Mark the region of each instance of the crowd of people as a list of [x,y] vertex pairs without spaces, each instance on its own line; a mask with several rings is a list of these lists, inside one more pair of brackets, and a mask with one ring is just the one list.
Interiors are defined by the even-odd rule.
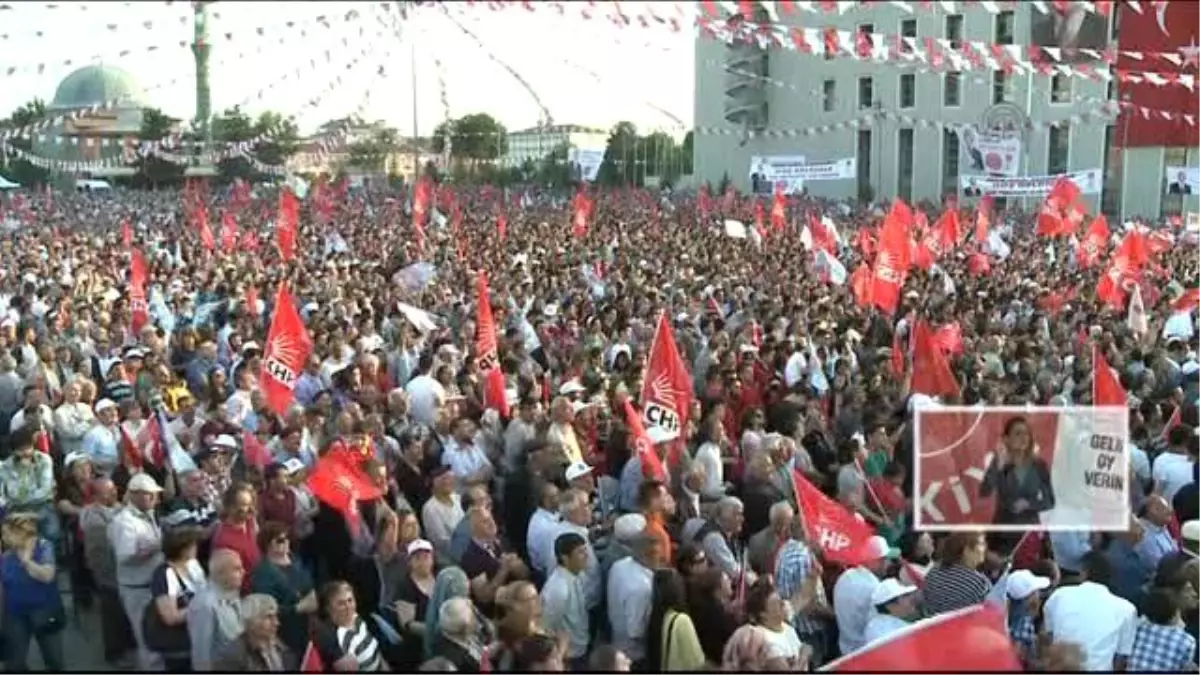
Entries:
[[[727,215],[753,221],[753,200],[627,190],[591,193],[586,228],[565,196],[485,187],[433,186],[437,214],[416,228],[408,192],[326,182],[301,201],[294,257],[285,262],[276,243],[279,188],[190,184],[186,189],[83,195],[47,191],[0,194],[0,388],[3,656],[8,671],[28,671],[33,644],[48,671],[66,669],[67,606],[100,613],[104,657],[113,668],[155,671],[815,671],[945,614],[987,602],[1002,606],[1013,652],[1029,671],[1195,670],[1197,637],[1197,411],[1200,383],[1193,305],[1188,335],[1164,337],[1162,327],[1199,278],[1195,241],[1163,222],[1179,245],[1153,255],[1158,295],[1147,295],[1148,332],[1131,332],[1124,313],[1095,297],[1104,265],[1078,265],[1072,240],[1037,235],[1035,204],[996,209],[990,220],[1010,251],[990,256],[969,231],[941,255],[936,275],[912,268],[897,311],[884,313],[820,269],[806,222],[827,215],[839,231],[831,254],[848,270],[872,260],[859,232],[875,233],[887,209],[791,196],[787,220],[750,238],[730,238],[721,224]],[[943,404],[1091,405],[1092,347],[1108,360],[1129,392],[1131,524],[1124,532],[1052,532],[1029,554],[1015,555],[1012,539],[975,532],[936,534],[912,529],[913,401],[911,364],[898,370],[916,316],[959,324],[963,348],[948,358],[962,395],[940,397]],[[626,411],[642,407],[643,373],[660,315],[666,317],[693,383],[685,425],[673,434],[635,428]],[[858,565],[830,562],[797,501],[794,470],[876,529]],[[281,283],[295,299],[312,351],[281,412],[260,385]],[[365,478],[379,496],[338,505],[312,488],[315,476],[334,461]],[[495,364],[479,364],[478,280],[483,271],[497,335]],[[146,293],[132,293],[131,260],[148,261]],[[505,404],[495,405],[487,365],[501,370]],[[666,471],[649,473],[647,451],[656,453]],[[1057,305],[1046,297],[1069,287],[1076,290]],[[924,204],[930,223],[947,206]]]

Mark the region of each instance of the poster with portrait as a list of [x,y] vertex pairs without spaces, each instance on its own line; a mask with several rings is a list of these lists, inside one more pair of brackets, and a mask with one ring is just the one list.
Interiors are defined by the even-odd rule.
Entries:
[[571,148],[568,154],[568,161],[570,165],[570,172],[572,180],[590,182],[595,181],[604,157],[604,150],[576,148]]
[[1200,167],[1176,166],[1167,166],[1166,171],[1166,193],[1172,195],[1195,195],[1200,194]]
[[[1129,521],[1128,409],[1120,407],[940,407],[919,408],[914,417],[915,463],[914,521],[916,529],[934,531],[976,530],[1024,532],[1032,526],[1051,531],[1092,530],[1125,530]],[[1006,500],[997,487],[1006,481],[1019,480],[1037,489],[1024,491],[1027,499]],[[1022,525],[1013,523],[1013,513],[1024,514]]]
[[761,195],[771,195],[778,189],[787,194],[795,194],[803,191],[803,175],[807,164],[806,157],[802,155],[770,155],[768,156],[752,156],[749,169],[749,176],[752,192]]
[[976,125],[963,125],[956,129],[959,141],[960,157],[960,174],[1015,176],[1019,174],[1020,161],[1022,148],[1020,134],[984,129]]

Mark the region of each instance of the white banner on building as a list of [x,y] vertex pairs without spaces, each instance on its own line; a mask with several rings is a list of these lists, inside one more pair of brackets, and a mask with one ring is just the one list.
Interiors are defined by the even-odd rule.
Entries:
[[600,150],[577,148],[571,148],[568,155],[571,176],[574,180],[591,182],[595,181],[600,167],[603,161],[605,150]]
[[778,156],[752,156],[749,169],[749,176],[752,192],[759,194],[770,194],[779,189],[788,194],[801,192],[803,185],[803,179],[799,174],[806,165],[806,157],[801,155],[795,156],[776,155]]
[[797,177],[804,181],[820,181],[850,179],[856,176],[856,157],[836,160],[810,163],[797,168]]
[[1191,195],[1200,194],[1200,167],[1175,166],[1166,168],[1167,188],[1167,194]]
[[1000,197],[1040,197],[1049,194],[1054,184],[1059,178],[1064,176],[1072,180],[1078,187],[1082,194],[1100,194],[1102,185],[1102,173],[1100,169],[1095,169],[1054,175],[1011,177],[960,175],[960,191],[964,197],[977,197],[985,195]]
[[1010,133],[981,129],[974,125],[965,125],[957,129],[961,159],[961,174],[978,174],[997,175],[1009,177],[1017,176],[1019,172],[1021,149],[1021,140],[1019,136]]

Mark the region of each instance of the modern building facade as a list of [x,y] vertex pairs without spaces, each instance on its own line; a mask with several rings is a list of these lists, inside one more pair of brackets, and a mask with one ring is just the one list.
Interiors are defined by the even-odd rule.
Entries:
[[609,135],[607,131],[576,125],[555,125],[544,127],[536,127],[507,133],[507,149],[503,159],[503,164],[508,167],[517,167],[528,161],[538,162],[564,144],[571,148],[586,150],[602,150],[606,147]]
[[[762,49],[762,40],[719,40],[701,31],[696,43],[694,167],[697,181],[716,183],[726,175],[743,191],[751,189],[751,158],[766,156],[802,156],[808,164],[856,158],[856,175],[849,179],[807,182],[804,187],[815,196],[843,199],[871,196],[877,199],[937,200],[959,191],[959,175],[968,171],[955,125],[1006,129],[1021,142],[1016,175],[1034,176],[1103,169],[1104,191],[1089,198],[1090,206],[1120,217],[1157,217],[1163,213],[1197,210],[1197,198],[1166,194],[1166,166],[1196,166],[1200,161],[1198,148],[1119,148],[1121,128],[1114,113],[1120,87],[1104,79],[972,69],[956,71],[944,66],[936,70],[918,59],[859,60],[844,54],[827,59],[820,43],[809,54],[787,46]],[[1028,55],[1027,46],[1058,38],[1057,25],[1030,2],[1002,3],[1003,10],[993,14],[977,3],[932,3],[934,8],[908,12],[892,3],[856,4],[842,13],[784,12],[781,3],[757,3],[755,21],[770,20],[787,27],[834,28],[853,36],[885,34],[891,50],[900,38],[911,38],[917,46],[929,40],[956,48],[966,40],[1005,45]],[[1115,41],[1119,25],[1114,19],[1091,15],[1079,31],[1080,41],[1095,41],[1099,50]],[[866,53],[878,53],[881,45],[861,44]],[[725,35],[739,35],[736,17]],[[1107,73],[1105,64],[1095,60],[1088,65]]]

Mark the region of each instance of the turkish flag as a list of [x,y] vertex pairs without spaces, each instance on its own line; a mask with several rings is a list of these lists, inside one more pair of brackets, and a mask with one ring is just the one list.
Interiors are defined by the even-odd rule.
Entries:
[[341,513],[353,535],[357,536],[363,523],[358,508],[358,501],[372,501],[383,495],[384,491],[375,484],[361,467],[344,461],[328,461],[323,459],[318,461],[307,483],[314,497]]
[[278,241],[278,245],[282,259],[286,262],[291,260],[295,255],[296,243],[299,225],[299,203],[294,193],[288,188],[284,188],[280,195],[279,205],[276,226]]
[[[1195,147],[1200,144],[1200,132],[1194,122],[1200,115],[1200,108],[1194,88],[1180,81],[1181,74],[1194,78],[1198,67],[1196,46],[1200,41],[1200,3],[1183,1],[1141,2],[1135,11],[1134,3],[1120,2],[1116,19],[1119,23],[1118,48],[1115,72],[1122,98],[1128,97],[1128,106],[1123,106],[1115,125],[1114,140],[1119,147]],[[1166,55],[1174,56],[1175,60],[1167,60]]]
[[871,556],[864,551],[868,541],[875,533],[871,526],[848,510],[843,505],[827,496],[805,478],[799,471],[793,470],[793,486],[808,539],[820,548],[827,560],[850,566],[859,565]]
[[280,284],[274,304],[274,312],[263,357],[263,364],[259,377],[260,387],[270,408],[280,415],[284,415],[294,400],[294,389],[312,351],[312,343],[290,293],[285,284]]
[[634,443],[637,455],[642,463],[642,472],[644,477],[654,479],[665,480],[667,476],[665,468],[654,447],[641,421],[641,417],[634,408],[627,397],[624,402],[624,408],[627,424],[634,439]]
[[1119,406],[1124,407],[1128,405],[1128,396],[1121,384],[1116,373],[1108,363],[1102,352],[1093,344],[1093,406]]
[[826,666],[822,670],[830,672],[1021,672],[1023,668],[1008,633],[1004,610],[992,603],[984,603],[916,622]]
[[940,348],[933,332],[925,321],[918,319],[913,326],[913,373],[911,387],[912,393],[921,393],[931,396],[958,396],[960,392],[958,384]]
[[[692,401],[693,381],[676,343],[665,311],[660,314],[643,377],[643,385],[640,398],[646,427],[656,426],[682,437],[685,432]],[[671,464],[676,465],[679,459],[679,443],[672,443]]]
[[135,334],[139,334],[142,329],[149,321],[149,314],[146,290],[149,278],[149,272],[146,260],[140,249],[134,248],[131,250],[130,269],[130,284],[129,293],[132,329]]
[[1099,261],[1103,253],[1107,250],[1111,232],[1105,216],[1098,213],[1090,225],[1077,251],[1077,259],[1081,267],[1086,269]]

